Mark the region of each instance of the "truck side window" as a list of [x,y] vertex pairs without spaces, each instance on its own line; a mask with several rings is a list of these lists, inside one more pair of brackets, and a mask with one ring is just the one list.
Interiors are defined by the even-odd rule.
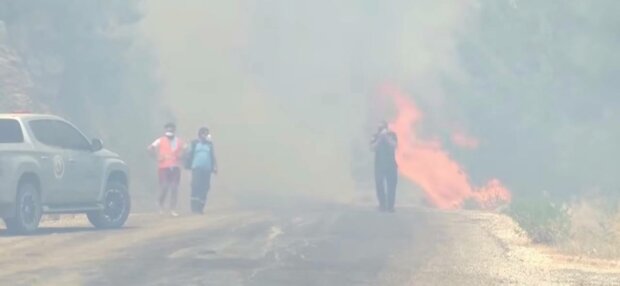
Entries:
[[89,142],[82,134],[82,133],[72,126],[71,125],[61,121],[56,121],[57,126],[56,126],[61,146],[62,147],[67,149],[80,150],[86,151],[91,149],[91,146]]
[[36,140],[43,144],[54,147],[60,148],[61,146],[55,133],[56,133],[54,121],[50,120],[37,120],[29,122],[30,129],[31,129]]
[[0,143],[22,143],[24,140],[24,138],[20,124],[17,120],[11,119],[0,119]]
[[36,120],[29,123],[36,139],[40,142],[46,145],[60,148],[78,150],[90,150],[90,145],[88,141],[79,131],[70,125],[62,121],[56,120]]

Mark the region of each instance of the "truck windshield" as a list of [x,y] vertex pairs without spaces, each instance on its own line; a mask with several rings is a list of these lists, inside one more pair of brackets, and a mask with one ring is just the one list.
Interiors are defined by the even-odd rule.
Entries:
[[25,140],[22,132],[22,129],[18,121],[13,119],[0,119],[0,144],[5,143],[21,143]]

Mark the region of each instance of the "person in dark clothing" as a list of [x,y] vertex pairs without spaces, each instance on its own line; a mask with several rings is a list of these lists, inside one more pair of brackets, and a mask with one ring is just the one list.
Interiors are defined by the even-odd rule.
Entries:
[[378,130],[371,140],[371,145],[375,155],[375,175],[376,191],[379,204],[379,211],[394,212],[395,199],[396,195],[396,189],[398,177],[398,169],[395,157],[395,152],[397,145],[397,135],[389,129],[387,122],[382,122],[379,127]]
[[205,127],[201,127],[198,132],[198,139],[192,141],[191,148],[187,158],[186,167],[192,170],[191,187],[191,208],[193,213],[198,214],[203,214],[206,203],[207,195],[209,191],[211,183],[211,174],[217,174],[217,161],[215,156],[215,152],[209,129]]

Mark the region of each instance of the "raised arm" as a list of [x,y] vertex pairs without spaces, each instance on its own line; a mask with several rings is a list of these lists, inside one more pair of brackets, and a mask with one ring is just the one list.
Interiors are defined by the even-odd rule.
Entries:
[[157,147],[158,147],[160,143],[160,139],[156,139],[153,143],[148,146],[147,147],[147,151],[152,154],[155,154],[155,151]]
[[398,139],[396,133],[392,132],[391,132],[385,137],[387,137],[387,141],[390,146],[394,148],[396,148],[398,144]]

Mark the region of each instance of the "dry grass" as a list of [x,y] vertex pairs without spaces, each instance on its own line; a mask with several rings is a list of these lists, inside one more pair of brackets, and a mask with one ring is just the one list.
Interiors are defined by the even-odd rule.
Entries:
[[584,199],[573,202],[567,212],[570,222],[570,227],[569,238],[563,242],[560,246],[564,251],[575,254],[583,254],[596,257],[607,258],[620,258],[620,212],[618,212],[617,201],[610,201],[609,198],[601,197]]
[[562,251],[570,254],[612,259],[620,257],[620,213],[617,198],[607,195],[598,195],[594,196],[582,197],[571,202],[560,204],[556,203],[545,197],[536,197],[520,198],[514,201],[507,212],[528,234],[533,242],[555,246]]

